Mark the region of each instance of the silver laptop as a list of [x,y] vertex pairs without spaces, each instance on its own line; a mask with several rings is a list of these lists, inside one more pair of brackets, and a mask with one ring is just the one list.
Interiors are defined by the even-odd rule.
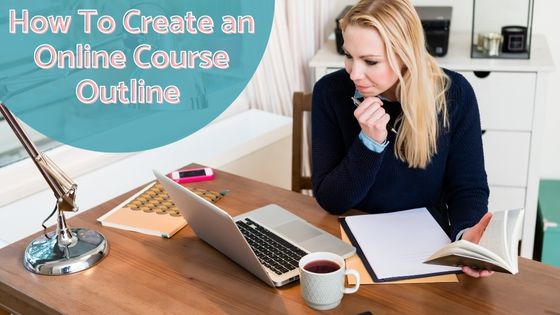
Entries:
[[355,252],[355,248],[330,234],[313,226],[304,220],[275,204],[268,205],[243,214],[234,218],[214,204],[199,196],[165,176],[154,170],[155,176],[167,192],[183,216],[194,231],[197,236],[271,286],[278,287],[297,280],[299,276],[298,267],[299,259],[308,253],[320,251],[332,252],[346,258],[352,256]]

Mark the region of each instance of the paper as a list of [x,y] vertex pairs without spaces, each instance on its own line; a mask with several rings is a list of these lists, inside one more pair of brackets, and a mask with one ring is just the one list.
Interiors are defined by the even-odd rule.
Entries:
[[362,253],[362,257],[367,260],[366,269],[370,270],[370,275],[377,281],[398,280],[445,274],[458,272],[460,268],[454,267],[431,265],[423,263],[430,255],[440,248],[450,243],[449,238],[431,215],[426,208],[414,209],[390,213],[350,216],[345,218],[345,222],[352,232],[352,236],[355,240]]
[[[458,277],[454,274],[450,274],[426,277],[401,280],[379,282],[375,282],[371,276],[370,276],[360,258],[357,254],[345,260],[347,268],[353,269],[357,270],[360,274],[360,285],[371,284],[395,284],[418,283],[435,283],[454,282],[458,282]],[[351,243],[342,226],[340,228],[341,240],[349,244]],[[356,283],[354,277],[348,277],[348,283],[352,285]]]

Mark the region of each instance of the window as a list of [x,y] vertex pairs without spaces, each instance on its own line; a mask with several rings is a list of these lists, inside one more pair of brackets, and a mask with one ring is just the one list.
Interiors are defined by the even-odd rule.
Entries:
[[[0,117],[0,133],[3,137],[0,137],[0,168],[24,159],[28,157],[28,155],[24,148],[3,117]],[[33,142],[39,151],[44,152],[53,148],[60,146],[61,144],[37,132],[25,124],[19,121],[24,130]]]
[[[2,182],[0,193],[0,209],[5,205],[38,192],[48,187],[24,148],[2,116],[0,120],[0,178]],[[118,154],[101,153],[70,147],[53,140],[39,133],[20,121],[18,121],[38,150],[45,153],[68,175],[73,178],[112,163],[131,155],[122,153]]]

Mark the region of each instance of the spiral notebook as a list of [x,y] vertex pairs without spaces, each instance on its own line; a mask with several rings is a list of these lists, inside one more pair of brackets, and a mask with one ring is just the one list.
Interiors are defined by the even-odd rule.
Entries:
[[[136,232],[149,235],[160,236],[164,238],[170,238],[187,224],[177,208],[164,189],[158,182],[153,182],[102,216],[97,219],[104,226]],[[191,191],[213,203],[221,199],[225,194],[225,192],[220,193],[200,188],[190,187]]]

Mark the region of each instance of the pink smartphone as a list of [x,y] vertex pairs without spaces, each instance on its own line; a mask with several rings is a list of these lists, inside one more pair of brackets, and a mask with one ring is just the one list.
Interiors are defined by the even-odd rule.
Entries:
[[212,180],[214,177],[214,171],[210,168],[190,168],[188,169],[183,169],[175,171],[171,173],[171,179],[179,183],[191,182],[195,182],[208,180]]

